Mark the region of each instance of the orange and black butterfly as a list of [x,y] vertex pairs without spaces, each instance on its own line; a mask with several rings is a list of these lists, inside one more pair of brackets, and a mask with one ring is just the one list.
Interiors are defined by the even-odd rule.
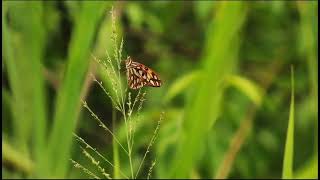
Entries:
[[125,61],[127,73],[128,85],[131,89],[138,89],[144,86],[160,87],[161,85],[161,81],[157,74],[151,69],[148,67],[140,63],[134,61],[129,57]]

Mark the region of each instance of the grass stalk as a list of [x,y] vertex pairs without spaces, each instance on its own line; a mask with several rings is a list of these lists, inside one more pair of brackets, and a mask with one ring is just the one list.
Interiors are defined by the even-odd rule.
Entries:
[[160,127],[161,121],[162,123],[164,113],[162,112],[156,128],[151,139],[145,152],[143,158],[140,163],[139,167],[136,173],[135,178],[137,178],[139,174],[141,168],[147,155],[150,151],[150,149],[154,143],[157,137]]
[[[118,145],[114,137],[112,141],[113,151],[113,163],[115,167],[113,168],[114,170],[114,177],[115,179],[119,179],[120,177],[119,175],[120,167],[119,154]],[[116,109],[113,107],[116,105],[113,105],[112,112],[112,118],[113,132],[115,132],[115,128],[116,114]]]

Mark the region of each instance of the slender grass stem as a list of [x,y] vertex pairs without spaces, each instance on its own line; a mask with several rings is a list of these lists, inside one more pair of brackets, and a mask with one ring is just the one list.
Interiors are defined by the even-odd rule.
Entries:
[[[106,158],[94,148],[90,145],[83,139],[74,133],[72,134],[76,137],[76,141],[77,139],[78,141],[86,146],[86,148],[88,148],[92,150],[100,157],[110,165],[113,167],[115,167],[115,165],[114,165]],[[125,175],[120,169],[119,167],[119,172],[120,172],[122,176],[128,179],[129,179],[128,176]]]
[[132,153],[129,141],[128,127],[128,123],[125,111],[124,109],[123,113],[124,121],[125,119],[126,133],[127,143],[128,149],[129,153],[128,151],[128,155],[130,166],[131,174],[132,178],[134,177],[133,174],[132,159],[131,153]]
[[153,169],[154,165],[155,167],[156,161],[157,160],[154,160],[151,165],[148,172],[147,179],[150,179]]
[[91,160],[92,164],[94,164],[102,174],[105,178],[110,179],[111,179],[110,174],[106,173],[104,169],[105,168],[103,168],[99,165],[100,163],[99,161],[95,160],[95,158],[81,146],[80,146],[82,150],[82,152],[85,156],[86,157],[90,160]]
[[120,142],[116,137],[114,133],[102,122],[99,118],[89,107],[85,101],[82,101],[83,105],[91,114],[99,123],[99,127],[100,126],[112,135],[115,140],[126,153],[128,154],[128,151],[124,148]]
[[75,161],[71,159],[69,160],[73,163],[74,167],[81,169],[81,170],[95,179],[102,179],[96,175],[86,168],[82,166],[82,165]]
[[148,145],[147,149],[139,166],[139,167],[135,176],[136,179],[138,175],[143,164],[147,154],[150,152],[150,149],[154,142],[156,138],[157,137],[161,122],[163,118],[163,113],[161,113],[160,120],[159,118],[158,124],[151,139],[149,144]]
[[[120,165],[119,156],[118,145],[115,139],[113,137],[113,162],[115,166],[114,169],[114,178],[117,179],[119,178]],[[115,132],[115,127],[116,115],[116,111],[114,107],[112,109],[112,124],[113,132]]]

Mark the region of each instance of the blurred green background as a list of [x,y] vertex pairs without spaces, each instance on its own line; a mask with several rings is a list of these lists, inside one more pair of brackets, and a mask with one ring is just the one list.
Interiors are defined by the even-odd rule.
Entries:
[[[137,169],[162,111],[166,112],[156,142],[151,148],[139,177],[145,178],[152,161],[157,159],[151,178],[279,178],[283,177],[304,178],[318,178],[318,172],[318,24],[318,1],[312,1],[185,1],[126,2],[96,1],[2,1],[2,178],[88,178],[84,172],[72,166],[70,158],[76,160],[93,172],[99,173],[95,166],[82,154],[79,146],[72,135],[74,131],[109,159],[113,160],[112,136],[106,133],[80,104],[80,99],[85,99],[93,110],[108,127],[112,127],[112,105],[98,85],[90,79],[90,71],[99,79],[107,82],[106,75],[92,59],[91,54],[106,60],[105,50],[112,51],[110,10],[112,5],[116,13],[118,35],[124,39],[123,57],[129,56],[155,70],[164,82],[160,88],[143,87],[147,90],[146,102],[141,113],[143,117],[137,126],[134,146],[133,165]],[[125,143],[123,119],[118,118],[115,124],[115,131],[121,142]],[[129,162],[119,148],[120,169],[129,175]],[[294,154],[285,153],[293,163],[284,164],[286,139],[295,143],[286,147]],[[288,131],[290,103],[292,104],[294,131]],[[291,65],[294,70],[294,103],[291,97]],[[113,177],[113,168],[100,159],[100,164]],[[283,176],[284,167],[293,171],[293,175]]]

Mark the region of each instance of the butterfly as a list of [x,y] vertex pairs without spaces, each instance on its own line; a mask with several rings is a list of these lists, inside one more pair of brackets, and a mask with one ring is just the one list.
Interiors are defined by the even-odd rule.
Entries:
[[129,56],[125,61],[126,68],[127,72],[128,86],[132,89],[138,89],[144,86],[160,87],[161,85],[161,81],[157,74],[151,69],[148,67],[140,63],[133,61]]

